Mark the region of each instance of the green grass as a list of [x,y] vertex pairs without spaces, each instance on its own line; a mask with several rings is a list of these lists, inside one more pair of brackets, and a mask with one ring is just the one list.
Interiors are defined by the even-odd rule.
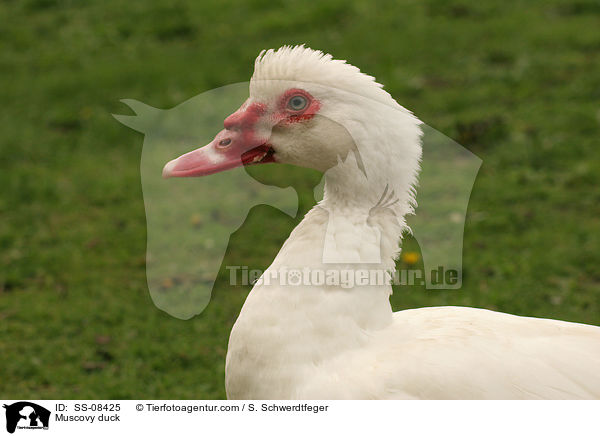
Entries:
[[[395,309],[450,304],[484,307],[513,313],[600,324],[600,106],[600,34],[597,30],[600,14],[597,0],[466,1],[355,1],[299,2],[266,0],[204,2],[159,0],[152,2],[29,0],[0,3],[0,222],[0,398],[224,398],[223,373],[228,334],[249,289],[227,285],[227,271],[222,267],[210,304],[202,314],[187,322],[173,318],[157,309],[150,298],[145,277],[146,226],[139,168],[143,136],[115,122],[110,113],[129,113],[120,98],[132,98],[166,109],[213,87],[249,80],[255,55],[264,48],[302,42],[346,59],[378,78],[397,99],[427,123],[476,153],[483,161],[470,202],[465,232],[463,289],[456,291],[425,291],[419,287],[397,288],[393,300]],[[247,264],[251,267],[266,267],[298,219],[286,218],[268,206],[259,206],[233,237],[224,264]],[[264,166],[259,176],[273,181],[281,177],[304,193],[319,180],[282,167]],[[310,206],[303,194],[301,212]]]

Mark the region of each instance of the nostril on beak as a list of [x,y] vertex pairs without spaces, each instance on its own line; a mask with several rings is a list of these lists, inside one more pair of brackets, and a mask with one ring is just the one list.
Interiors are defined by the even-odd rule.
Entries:
[[218,145],[221,147],[226,147],[230,145],[232,140],[230,139],[232,138],[227,138],[218,142]]

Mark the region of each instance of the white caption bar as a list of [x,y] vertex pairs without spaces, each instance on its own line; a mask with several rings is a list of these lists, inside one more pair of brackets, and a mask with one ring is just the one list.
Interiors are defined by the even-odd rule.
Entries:
[[598,435],[597,417],[600,411],[600,401],[490,401],[486,402],[466,401],[245,401],[181,401],[159,400],[97,401],[0,400],[3,405],[0,434],[13,433],[20,436],[80,435],[133,434],[168,434],[174,431],[197,434],[210,434],[214,432],[245,435],[306,435],[308,431],[317,434],[381,434],[395,431],[403,435],[506,435],[557,434]]

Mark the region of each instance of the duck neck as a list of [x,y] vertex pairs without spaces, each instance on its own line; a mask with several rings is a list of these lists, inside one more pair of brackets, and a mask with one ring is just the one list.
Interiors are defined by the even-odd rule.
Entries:
[[399,189],[397,178],[387,177],[386,174],[393,174],[393,168],[390,162],[382,158],[377,162],[370,160],[364,164],[357,152],[349,154],[346,159],[325,173],[324,197],[319,206],[328,212],[328,222],[325,237],[323,259],[324,263],[343,263],[357,269],[363,269],[367,263],[369,267],[389,272],[395,269],[395,259],[399,253],[402,234],[407,228],[404,216],[412,211],[412,186]]
[[386,184],[384,179],[379,177],[367,177],[364,166],[358,156],[357,152],[351,152],[344,161],[341,161],[335,166],[326,171],[324,175],[325,183],[323,200],[322,205],[327,207],[328,210],[339,211],[369,211],[378,201],[386,188]]
[[[402,233],[406,228],[404,215],[412,211],[413,191],[420,154],[419,132],[415,127],[413,136],[404,135],[405,143],[390,144],[388,156],[383,147],[363,147],[357,160],[358,151],[349,153],[345,160],[326,172],[324,198],[306,216],[294,230],[271,265],[249,295],[231,334],[227,360],[227,390],[231,398],[244,398],[250,391],[254,397],[290,397],[290,392],[284,389],[303,383],[301,372],[295,370],[298,366],[313,365],[339,355],[345,350],[363,347],[371,337],[364,332],[380,330],[393,323],[393,315],[389,301],[391,286],[385,272],[393,271]],[[291,283],[291,270],[295,270],[295,277],[308,271],[310,283]],[[367,271],[367,283],[358,283],[359,271]],[[319,273],[325,273],[325,283],[313,281]],[[338,283],[327,282],[331,276],[338,278]],[[360,132],[353,131],[353,138],[360,138]],[[352,283],[342,281],[345,273]],[[370,277],[371,270],[382,276]],[[400,138],[390,134],[390,141]],[[284,285],[281,280],[284,275],[288,280]]]

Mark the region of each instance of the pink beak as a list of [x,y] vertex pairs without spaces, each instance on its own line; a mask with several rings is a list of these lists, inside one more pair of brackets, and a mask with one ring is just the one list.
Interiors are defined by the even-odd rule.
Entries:
[[164,178],[177,177],[195,177],[208,175],[224,171],[244,165],[249,165],[262,163],[275,162],[273,149],[267,142],[268,138],[262,138],[256,134],[258,124],[265,112],[264,104],[256,103],[243,105],[240,109],[226,119],[224,123],[225,129],[218,133],[208,145],[187,153],[167,163],[164,168],[162,174]]

